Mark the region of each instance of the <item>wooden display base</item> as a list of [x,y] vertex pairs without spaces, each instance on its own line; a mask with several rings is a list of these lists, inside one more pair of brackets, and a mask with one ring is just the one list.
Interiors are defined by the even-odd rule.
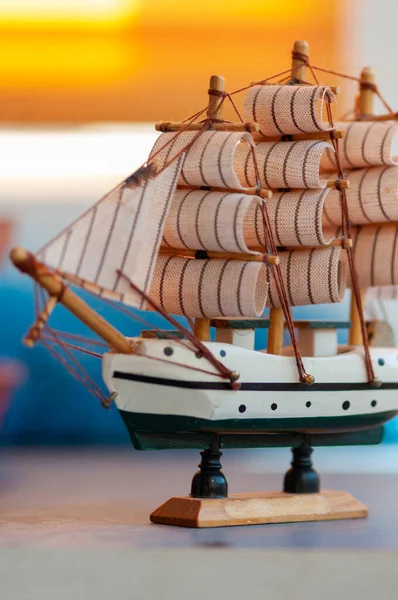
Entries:
[[173,497],[153,512],[150,516],[150,520],[154,523],[186,527],[199,528],[276,523],[350,519],[367,517],[368,513],[367,507],[347,492],[323,490],[319,493],[309,494],[289,494],[282,492],[264,492],[248,494],[234,494],[227,498],[217,499],[206,499],[187,497]]

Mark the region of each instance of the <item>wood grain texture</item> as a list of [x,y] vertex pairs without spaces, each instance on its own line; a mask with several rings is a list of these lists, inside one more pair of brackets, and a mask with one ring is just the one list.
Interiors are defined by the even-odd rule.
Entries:
[[[360,85],[359,102],[359,107],[361,116],[371,116],[374,111],[374,104],[375,94],[372,89],[363,89]],[[375,73],[372,68],[366,67],[361,71],[360,77],[361,81],[375,85],[376,79]]]
[[[306,63],[299,58],[293,58],[292,63],[292,79],[305,81],[307,74],[307,67]],[[295,41],[294,46],[293,52],[300,54],[304,56],[309,56],[309,47],[308,42],[304,41]]]
[[132,353],[134,350],[131,343],[116,329],[97,313],[68,287],[65,287],[63,282],[59,277],[54,275],[46,266],[35,259],[35,257],[22,248],[15,248],[10,252],[10,257],[15,267],[23,273],[27,274],[52,296],[53,296],[81,321],[104,340],[117,352],[128,354]]
[[236,494],[224,499],[200,499],[188,497],[175,497],[170,499],[151,514],[150,518],[153,523],[195,528],[203,528],[229,526],[312,521],[322,521],[365,518],[368,514],[367,507],[347,492],[327,490],[323,490],[318,494],[288,494],[281,492],[267,492],[251,494]]
[[194,334],[199,340],[204,341],[210,341],[210,320],[203,318],[196,318],[194,324]]
[[[352,346],[361,345],[363,341],[359,314],[354,296],[352,294],[350,309],[350,314],[351,328],[349,336],[349,344]],[[362,307],[364,307],[366,291],[366,289],[361,289],[360,292]]]
[[283,347],[283,335],[285,323],[283,308],[270,308],[270,319],[268,342],[268,353],[272,354],[281,355]]

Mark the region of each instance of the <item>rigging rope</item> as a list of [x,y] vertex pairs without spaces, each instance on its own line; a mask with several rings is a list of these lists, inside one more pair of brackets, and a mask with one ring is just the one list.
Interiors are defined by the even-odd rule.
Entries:
[[118,269],[118,274],[126,280],[134,291],[140,294],[148,304],[152,308],[163,316],[180,331],[184,333],[188,339],[192,342],[197,349],[223,376],[231,381],[231,386],[236,390],[240,388],[240,384],[236,382],[239,376],[236,372],[229,369],[213,355],[211,351],[192,333],[181,325],[173,316],[165,312],[162,307],[155,302],[150,297],[134,284],[126,274],[119,270]]
[[[370,353],[369,343],[364,316],[357,270],[356,270],[354,253],[351,244],[347,244],[345,240],[352,240],[351,229],[346,192],[345,188],[337,185],[337,188],[340,193],[340,197],[342,216],[342,244],[347,253],[348,261],[352,284],[352,288],[358,312],[364,350],[364,354],[367,376],[369,383],[380,384],[375,376]],[[315,82],[319,85],[318,79],[314,71],[316,70],[336,75],[359,82],[361,89],[371,89],[376,93],[390,113],[394,113],[391,108],[382,96],[375,83],[366,82],[359,78],[342,74],[334,71],[321,68],[311,65],[308,56],[294,51],[293,50],[292,57],[300,60],[306,64],[310,70],[314,78]],[[331,131],[330,136],[330,140],[335,152],[335,159],[339,180],[344,179],[344,175],[340,161],[338,140],[333,136]],[[334,123],[329,99],[327,96],[326,109],[330,127],[334,130]]]
[[[51,329],[47,322],[42,323],[44,331],[38,333],[44,346],[92,393],[100,400],[103,406],[109,407],[109,401],[69,350],[82,351],[92,356],[101,357],[102,355],[70,343],[79,342],[108,348],[107,344],[77,335]],[[346,193],[345,189],[338,186],[341,198],[342,222],[342,245],[346,249],[354,294],[359,315],[364,348],[366,366],[369,382],[376,382],[370,355],[358,279],[352,247],[344,241],[352,239]],[[213,373],[200,368],[181,365],[191,369],[230,379],[233,388],[238,389],[239,385],[236,381],[236,374],[225,367],[193,333],[168,314],[130,281],[126,275],[120,272],[134,290],[143,296],[149,305],[186,336],[193,346],[183,340],[170,337],[193,352],[197,349],[219,372]],[[189,130],[189,126],[202,116],[208,110],[208,106],[182,121],[183,127],[154,153],[135,173],[143,178],[154,177],[164,170],[181,155],[206,131],[210,129],[213,123],[228,122],[223,120],[207,118],[200,122],[202,126],[182,149],[158,171],[143,168],[151,165],[158,154],[184,132]],[[273,275],[295,354],[300,381],[312,384],[314,379],[305,370],[295,334],[293,321],[281,270],[279,263],[273,266]],[[247,90],[256,85],[266,84],[275,79],[280,78],[278,84],[290,82],[294,72],[302,66],[298,65],[229,93],[211,90],[210,94],[222,97],[219,107],[228,99],[241,122],[244,122],[232,96]],[[310,70],[315,82],[319,85],[315,70],[359,82],[362,89],[370,89],[378,96],[388,112],[393,113],[393,110],[381,94],[376,84],[365,82],[359,78],[316,66],[311,64],[308,56],[294,51],[292,57],[306,64]],[[266,205],[262,203],[261,209],[267,254],[277,255],[277,250]],[[45,301],[44,292],[35,283],[34,294],[35,314],[38,319]],[[344,178],[339,155],[338,141],[330,134],[331,143],[334,147],[339,180]],[[255,147],[251,145],[256,182],[257,192],[261,189],[260,177],[256,158]],[[134,314],[135,319],[156,330],[161,329]],[[330,102],[326,105],[330,126],[334,128]],[[132,312],[103,298],[104,301],[132,316]],[[66,354],[66,358],[52,346],[50,342],[58,344]],[[122,186],[124,181],[99,200],[98,204],[107,198],[111,192]],[[296,80],[298,83],[312,85],[308,81]],[[147,356],[151,359],[170,362],[160,358]],[[193,331],[192,319],[187,318],[190,327]],[[65,232],[66,228],[58,234],[57,239]],[[355,108],[344,116],[355,113]],[[167,333],[162,332],[166,338]]]
[[[287,328],[290,336],[293,348],[300,381],[307,384],[314,384],[314,377],[306,373],[299,347],[294,327],[294,324],[289,304],[281,270],[280,264],[272,265],[272,272],[286,323]],[[266,253],[276,256],[278,255],[277,249],[273,235],[266,203],[262,201],[261,210],[263,223]],[[258,195],[261,189],[261,182],[258,164],[254,145],[252,145],[251,150],[253,161],[256,183],[256,190]],[[239,119],[243,124],[243,119],[234,102],[230,94],[227,95]]]
[[[365,363],[368,381],[377,384],[370,353],[369,341],[367,333],[363,310],[361,294],[353,249],[351,244],[346,244],[345,241],[352,239],[351,227],[346,192],[345,188],[339,187],[342,216],[342,234],[343,246],[346,250],[351,278],[352,288],[358,312],[364,350]],[[338,140],[331,135],[331,143],[335,151],[335,159],[339,179],[345,179],[340,160]],[[330,104],[327,101],[326,106],[330,125],[334,127]]]

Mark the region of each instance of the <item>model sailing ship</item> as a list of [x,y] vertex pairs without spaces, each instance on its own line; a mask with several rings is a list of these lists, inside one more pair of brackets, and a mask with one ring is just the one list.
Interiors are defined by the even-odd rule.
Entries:
[[[209,107],[183,123],[161,123],[156,128],[163,132],[143,166],[34,255],[17,248],[10,254],[15,265],[50,293],[46,302],[37,296],[37,320],[26,338],[30,345],[37,340],[61,344],[71,358],[72,337],[52,332],[47,320],[56,303],[62,303],[110,346],[103,356],[103,378],[123,418],[136,448],[203,447],[201,470],[193,480],[191,499],[227,497],[227,485],[219,467],[220,447],[265,446],[271,436],[291,434],[302,440],[285,480],[285,493],[318,493],[319,481],[309,462],[310,446],[319,435],[352,433],[380,425],[398,414],[398,362],[396,348],[368,348],[362,310],[361,288],[394,284],[398,279],[398,263],[395,259],[398,234],[398,170],[391,155],[395,114],[372,118],[369,106],[377,89],[366,71],[360,83],[361,96],[355,120],[334,126],[330,107],[338,90],[307,82],[308,45],[299,41],[294,48],[292,69],[279,84],[271,84],[270,78],[247,87],[242,119],[230,94],[224,92],[222,77],[210,78]],[[157,311],[169,320],[174,330],[143,332],[139,338],[128,339],[104,320],[68,287],[72,284],[122,307]],[[290,306],[342,302],[347,284],[353,291],[351,346],[338,348],[335,323],[292,323]],[[153,513],[153,521],[196,526],[174,512],[184,511],[179,504]],[[254,351],[254,330],[269,323],[262,317],[266,306],[270,307],[268,351]],[[326,510],[323,502],[316,518],[363,517],[367,510],[358,503],[350,510]],[[257,517],[241,520],[237,517],[201,520],[207,525],[273,520],[257,510]],[[226,101],[231,101],[241,121],[236,123],[224,121],[221,114]],[[292,347],[281,348],[284,326],[290,332]],[[71,367],[77,378],[84,379],[76,358]],[[187,316],[187,328],[172,315]],[[291,506],[285,515],[278,520],[293,520]],[[210,341],[210,326],[216,327],[216,341]],[[97,385],[91,381],[94,393],[101,395]],[[359,225],[351,234],[350,221]],[[130,313],[142,320],[142,313]]]

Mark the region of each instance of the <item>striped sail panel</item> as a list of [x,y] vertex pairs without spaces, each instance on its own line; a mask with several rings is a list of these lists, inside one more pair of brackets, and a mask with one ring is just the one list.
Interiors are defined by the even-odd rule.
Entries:
[[[345,292],[347,275],[347,266],[342,256],[341,247],[331,247],[306,250],[302,249],[279,253],[281,269],[289,304],[290,306],[332,303],[337,303],[342,301]],[[281,307],[272,269],[267,266],[268,272],[269,290],[267,304],[272,307]]]
[[243,189],[235,171],[234,158],[238,146],[248,147],[253,142],[250,134],[211,131],[207,131],[200,134],[198,138],[192,142],[199,132],[163,133],[157,140],[150,155],[158,166],[163,166],[167,164],[180,152],[185,149],[185,158],[178,184],[195,187],[208,186],[238,189]]
[[[331,190],[325,189],[320,191],[306,190],[274,193],[272,198],[267,201],[267,209],[274,239],[278,246],[304,246],[311,247],[328,245],[334,240],[334,235],[324,235],[322,220],[324,202]],[[265,245],[264,229],[261,206],[253,203],[246,214],[244,224],[244,236],[247,246],[251,248]]]
[[169,167],[157,175],[138,182],[133,175],[102,199],[41,250],[37,255],[41,261],[60,272],[67,279],[97,294],[141,309],[146,307],[142,297],[134,292],[119,271],[125,274],[145,293],[149,292],[153,273],[165,223],[182,164],[182,156]]
[[167,313],[197,317],[256,317],[261,316],[264,310],[268,291],[267,276],[267,269],[264,263],[214,259],[202,260],[160,255],[157,262],[150,294],[151,298],[163,308]]
[[387,224],[377,225],[373,224],[371,225],[356,227],[352,228],[353,247],[360,288],[365,288],[383,286],[391,286],[398,285],[398,226],[395,224]]
[[[263,142],[256,145],[255,152],[261,183],[265,188],[313,188],[317,189],[326,187],[327,179],[320,179],[320,165],[322,156],[327,149],[333,150],[329,143],[318,140],[316,141],[277,142]],[[243,145],[237,149],[235,160],[235,167],[242,185],[251,187],[256,185],[256,179],[252,151]]]
[[[355,225],[359,225],[371,223],[381,223],[391,221],[398,221],[398,167],[390,167],[382,166],[352,171],[347,174],[351,187],[346,190],[347,203],[349,212],[350,222]],[[341,225],[341,210],[340,193],[336,190],[332,190],[325,200],[324,213],[324,226]]]
[[329,131],[331,128],[329,123],[323,123],[324,101],[335,102],[335,97],[331,90],[324,86],[256,85],[249,89],[244,101],[244,120],[260,123],[261,129],[260,133],[266,136],[274,136],[286,134],[309,133],[321,131]]
[[[384,165],[387,166],[393,166],[397,164],[396,160],[392,155],[393,143],[397,130],[396,124],[391,122],[347,122],[339,123],[335,126],[345,131],[345,136],[339,144],[339,153],[341,165],[343,169],[350,169]],[[328,171],[336,171],[336,165],[333,153],[327,151],[322,158],[321,169]]]
[[245,217],[250,206],[256,206],[263,201],[259,198],[244,194],[204,191],[206,190],[177,190],[174,195],[169,215],[166,224],[163,237],[163,245],[175,248],[246,253],[251,252],[246,244],[243,232],[243,225]]

